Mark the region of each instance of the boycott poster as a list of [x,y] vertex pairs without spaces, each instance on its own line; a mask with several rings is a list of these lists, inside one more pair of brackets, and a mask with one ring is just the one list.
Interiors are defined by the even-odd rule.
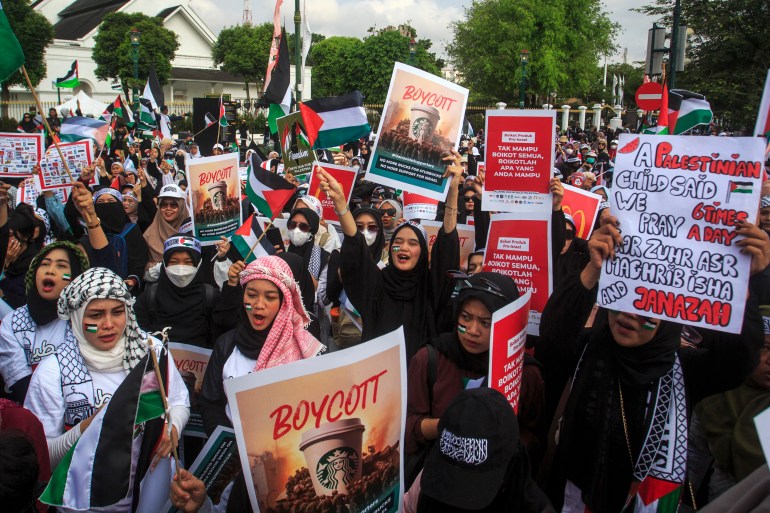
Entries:
[[734,333],[740,333],[749,278],[750,256],[741,253],[737,243],[736,223],[742,220],[755,221],[758,209],[764,161],[764,141],[756,138],[673,136],[636,136],[621,134],[611,193],[613,210],[622,227],[623,245],[615,249],[616,257],[605,262],[599,284],[598,305],[616,310]]
[[[22,203],[28,204],[34,207],[37,207],[37,198],[40,194],[37,182],[33,177],[29,177],[19,184],[17,191],[16,202],[16,206]],[[66,204],[71,188],[70,186],[66,188],[58,188],[54,190],[55,194],[63,204]]]
[[276,119],[277,129],[285,170],[296,176],[306,174],[311,172],[316,157],[308,138],[300,112],[296,111],[286,116]]
[[184,435],[205,438],[201,413],[198,404],[206,368],[213,350],[186,344],[170,342],[168,346],[175,363],[188,390],[191,406],[191,413],[190,418],[183,432]]
[[241,195],[238,171],[238,153],[191,159],[188,163],[188,180],[190,188],[194,237],[199,239],[202,245],[213,245],[220,241],[220,236],[231,236],[241,225]]
[[[237,445],[234,430],[222,426],[218,426],[188,470],[191,473],[204,483],[207,494],[215,505],[219,504],[223,490],[237,475],[240,471],[237,456]],[[167,501],[162,510],[167,513],[173,513],[181,511]]]
[[443,177],[446,165],[441,158],[456,148],[459,140],[469,90],[408,65],[397,62],[394,68],[376,142],[366,175],[366,180],[395,188],[399,190],[405,190],[443,201],[450,183]]
[[546,212],[526,212],[492,215],[491,217],[483,270],[496,272],[512,277],[516,282],[520,292],[532,290],[528,328],[528,334],[539,335],[540,319],[546,303],[552,291],[552,276],[551,211]]
[[23,177],[32,175],[32,168],[42,160],[44,148],[44,134],[0,133],[0,177]]
[[[460,257],[459,268],[466,268],[469,255],[474,251],[475,241],[475,229],[472,225],[456,224],[460,246]],[[443,224],[441,221],[427,221],[423,220],[420,224],[424,227],[428,238],[429,256],[439,230]]]
[[490,387],[496,389],[504,395],[517,414],[518,410],[523,368],[524,356],[531,297],[531,290],[527,290],[524,294],[512,303],[492,314],[492,325],[490,337],[489,360],[489,370],[488,374]]
[[403,217],[408,220],[420,219],[421,220],[432,220],[436,218],[438,207],[438,200],[417,194],[404,191],[403,196]]
[[564,213],[570,215],[575,223],[576,232],[575,236],[584,239],[588,239],[592,231],[598,211],[598,207],[602,200],[601,196],[564,183],[564,194],[562,202],[562,209]]
[[556,110],[488,110],[486,114],[485,149],[485,179],[483,195],[484,210],[509,212],[527,210],[536,210],[551,205],[549,186],[553,171]]
[[[40,172],[37,176],[39,189],[43,191],[60,188],[71,187],[72,183],[55,146],[52,145],[47,149],[43,158],[40,163]],[[74,180],[78,180],[82,168],[91,165],[93,152],[92,147],[93,142],[89,139],[58,144]],[[89,185],[97,184],[95,175]]]
[[340,221],[336,213],[333,202],[320,188],[320,175],[315,171],[319,168],[322,168],[331,175],[340,183],[346,198],[349,203],[357,173],[352,167],[341,166],[332,164],[318,162],[314,162],[313,167],[312,176],[310,177],[308,194],[317,198],[321,201],[323,212],[323,219],[327,221]]
[[253,477],[246,484],[254,511],[264,513],[276,507],[278,499],[289,505],[301,505],[309,511],[322,511],[333,496],[336,507],[346,511],[392,513],[401,511],[403,472],[401,449],[406,416],[406,373],[403,331],[400,329],[353,348],[256,372],[245,376],[224,381],[236,435],[244,475]]

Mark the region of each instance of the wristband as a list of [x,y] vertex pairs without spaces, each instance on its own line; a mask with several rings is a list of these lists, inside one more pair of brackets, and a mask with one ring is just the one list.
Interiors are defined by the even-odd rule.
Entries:
[[96,220],[97,220],[96,224],[90,225],[86,225],[86,228],[89,229],[95,229],[101,226],[101,223],[99,218],[97,216]]
[[339,218],[340,217],[341,217],[347,213],[351,211],[350,210],[349,206],[346,206],[345,210],[341,212],[338,212],[335,208],[335,212]]

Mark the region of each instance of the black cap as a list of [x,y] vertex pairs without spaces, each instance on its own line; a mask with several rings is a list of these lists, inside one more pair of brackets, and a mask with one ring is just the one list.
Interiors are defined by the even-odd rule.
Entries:
[[519,442],[519,429],[516,417],[511,406],[500,392],[489,388],[477,388],[463,391],[455,397],[439,420],[438,429],[439,437],[426,459],[421,480],[422,493],[441,502],[461,509],[480,510],[490,505],[502,487],[509,463],[518,452]]

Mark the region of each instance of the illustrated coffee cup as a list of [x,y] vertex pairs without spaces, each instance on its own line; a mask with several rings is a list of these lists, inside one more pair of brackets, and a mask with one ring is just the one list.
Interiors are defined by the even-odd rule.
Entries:
[[212,207],[216,210],[223,210],[226,203],[227,189],[227,183],[224,181],[215,181],[208,185],[208,193],[212,203]]
[[415,104],[411,109],[411,115],[409,135],[413,139],[421,143],[426,142],[431,142],[440,118],[440,114],[438,109],[434,107],[420,104]]
[[319,428],[307,431],[302,434],[299,449],[303,452],[315,491],[317,496],[331,496],[335,490],[341,494],[347,494],[350,485],[361,478],[362,470],[362,458],[361,453],[364,428],[360,418],[349,418],[321,425]]

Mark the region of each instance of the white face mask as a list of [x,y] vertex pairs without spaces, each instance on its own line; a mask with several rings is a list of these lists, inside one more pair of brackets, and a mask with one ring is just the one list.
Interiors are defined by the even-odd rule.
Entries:
[[300,228],[296,228],[288,232],[288,236],[289,240],[293,245],[298,247],[303,245],[308,242],[311,236],[310,232],[304,232],[299,229]]
[[174,265],[165,267],[166,273],[170,281],[176,286],[180,288],[184,288],[189,285],[196,275],[198,271],[198,267],[187,265]]
[[360,169],[360,165],[355,164],[355,165],[352,166],[354,170],[358,171]]
[[366,243],[369,247],[373,245],[375,241],[377,236],[377,232],[371,232],[367,230],[363,230],[365,231],[361,232],[365,239]]
[[566,154],[568,155],[572,155],[574,152],[574,150],[570,148],[569,148],[565,150]]

